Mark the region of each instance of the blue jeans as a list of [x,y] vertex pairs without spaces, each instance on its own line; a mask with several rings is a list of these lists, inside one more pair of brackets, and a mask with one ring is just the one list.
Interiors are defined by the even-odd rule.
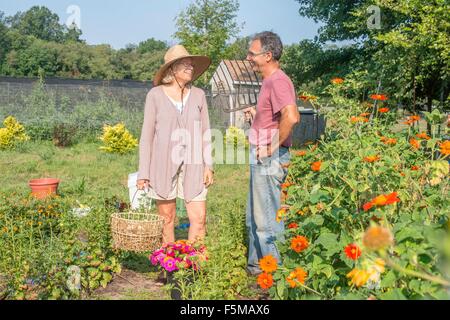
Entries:
[[251,145],[250,152],[250,185],[248,197],[246,216],[246,223],[248,234],[248,271],[254,274],[260,273],[259,260],[263,257],[269,254],[276,258],[279,263],[281,263],[279,251],[276,246],[275,241],[284,241],[284,222],[276,222],[276,212],[280,209],[281,203],[281,186],[287,177],[288,169],[282,167],[290,162],[290,157],[289,149],[281,146],[271,157],[265,158],[258,163],[256,159],[256,148]]

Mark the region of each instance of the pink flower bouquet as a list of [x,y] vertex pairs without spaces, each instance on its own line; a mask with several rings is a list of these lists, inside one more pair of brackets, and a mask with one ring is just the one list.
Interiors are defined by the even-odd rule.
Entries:
[[165,244],[160,248],[153,252],[149,259],[152,265],[156,266],[158,265],[168,272],[172,272],[183,269],[193,268],[195,270],[199,270],[199,261],[207,261],[206,248],[204,245],[195,245],[185,240],[181,240],[174,243]]

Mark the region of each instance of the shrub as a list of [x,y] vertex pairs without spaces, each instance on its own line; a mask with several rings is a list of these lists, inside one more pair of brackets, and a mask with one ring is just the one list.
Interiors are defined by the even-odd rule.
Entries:
[[30,138],[26,135],[24,127],[13,117],[9,116],[3,122],[5,127],[0,129],[0,149],[14,148],[15,145],[19,142],[26,141]]
[[99,138],[105,144],[100,149],[106,152],[111,153],[115,153],[124,154],[129,152],[133,150],[138,146],[138,142],[125,127],[124,123],[120,123],[114,126],[105,125],[103,129],[103,135]]
[[242,146],[248,146],[248,142],[246,138],[244,130],[238,128],[233,126],[231,126],[226,130],[226,134],[224,138],[224,143],[227,145],[232,145],[235,149]]
[[74,141],[75,136],[77,132],[77,126],[65,123],[56,124],[53,130],[53,142],[55,146],[62,147],[67,147],[72,145]]

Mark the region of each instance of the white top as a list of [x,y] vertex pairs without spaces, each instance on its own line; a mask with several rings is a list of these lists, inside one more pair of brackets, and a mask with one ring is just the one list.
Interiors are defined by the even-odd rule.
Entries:
[[188,94],[184,97],[183,102],[184,103],[176,101],[169,96],[168,97],[171,101],[176,107],[179,111],[181,114],[182,112],[183,105],[186,105],[186,103],[190,95],[191,90],[189,90]]

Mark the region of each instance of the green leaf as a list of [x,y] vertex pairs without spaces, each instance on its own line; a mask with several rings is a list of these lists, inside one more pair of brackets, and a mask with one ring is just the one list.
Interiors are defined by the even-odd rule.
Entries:
[[410,238],[414,240],[422,240],[423,238],[422,234],[421,234],[417,228],[407,227],[398,232],[395,236],[396,241],[399,243],[406,239]]
[[337,240],[337,235],[332,233],[324,233],[319,236],[315,243],[318,244],[322,245],[326,250],[326,254],[328,257],[340,251],[341,250],[340,245],[340,244]]
[[394,271],[391,270],[382,278],[380,286],[383,288],[387,288],[392,287],[394,286],[397,279],[397,278]]
[[317,191],[312,193],[310,197],[310,200],[312,204],[317,204],[321,202],[325,202],[330,200],[329,192],[325,190],[319,190]]
[[304,221],[304,225],[312,224],[313,225],[318,226],[322,226],[324,222],[324,218],[322,216],[318,215],[314,215],[308,218]]
[[324,274],[329,280],[333,274],[334,270],[332,266],[328,265],[322,265],[322,269],[321,267],[320,272]]
[[378,297],[382,300],[407,300],[407,299],[404,295],[401,289],[396,288],[390,290],[385,293],[382,294]]
[[278,281],[277,284],[277,295],[283,300],[285,296],[285,292],[287,292],[286,286],[284,281]]

